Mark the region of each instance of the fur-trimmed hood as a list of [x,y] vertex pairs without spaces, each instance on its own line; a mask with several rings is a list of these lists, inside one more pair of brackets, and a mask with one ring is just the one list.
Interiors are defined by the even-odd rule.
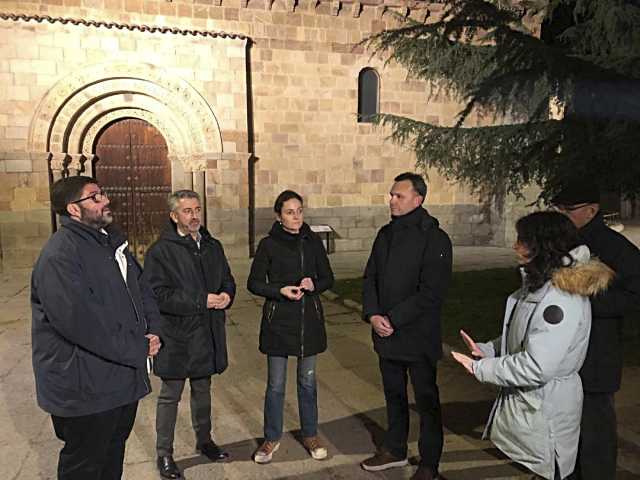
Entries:
[[552,276],[552,284],[556,287],[570,293],[591,296],[604,292],[613,280],[615,273],[612,269],[595,257],[591,257],[589,247],[582,245],[569,252],[575,261],[574,264],[568,267],[558,269]]

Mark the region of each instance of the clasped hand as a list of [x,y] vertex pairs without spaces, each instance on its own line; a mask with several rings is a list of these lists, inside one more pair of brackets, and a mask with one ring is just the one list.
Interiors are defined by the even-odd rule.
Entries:
[[311,292],[315,290],[315,286],[312,279],[308,277],[303,278],[298,286],[285,286],[280,289],[280,293],[289,300],[296,301],[300,300],[304,295],[305,292]]
[[394,333],[394,329],[388,317],[381,315],[372,315],[369,319],[372,327],[378,336],[383,337],[388,337]]
[[225,292],[221,292],[223,293],[217,294],[209,293],[207,297],[207,309],[222,309],[226,308],[229,304],[231,300],[230,296]]

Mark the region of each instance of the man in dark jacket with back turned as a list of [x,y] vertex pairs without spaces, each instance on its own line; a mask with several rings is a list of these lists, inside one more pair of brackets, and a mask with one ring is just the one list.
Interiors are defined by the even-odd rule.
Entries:
[[407,393],[407,371],[410,375],[415,395],[416,405],[420,418],[420,431],[419,448],[421,457],[420,466],[411,479],[418,480],[436,478],[443,445],[443,433],[438,389],[436,383],[436,365],[442,354],[440,317],[442,305],[451,276],[452,264],[452,249],[449,237],[438,225],[438,221],[421,206],[427,193],[427,187],[421,176],[413,173],[404,173],[396,177],[390,193],[390,208],[392,220],[380,230],[376,238],[365,270],[363,290],[363,315],[371,323],[374,348],[378,354],[387,408],[388,427],[382,448],[372,457],[361,463],[366,471],[378,471],[407,465],[407,444],[409,425],[409,413]]
[[191,382],[191,418],[196,437],[196,449],[213,461],[224,461],[229,457],[211,439],[211,375],[222,373],[227,367],[227,354],[225,324],[225,310],[231,306],[235,292],[235,284],[221,244],[201,224],[201,210],[199,194],[190,190],[181,190],[169,195],[170,222],[158,241],[149,250],[145,259],[145,277],[154,289],[162,316],[160,325],[163,347],[154,364],[154,373],[163,379],[158,399],[156,420],[158,467],[161,477],[169,479],[181,478],[182,474],[173,460],[173,444],[178,405],[187,377]]
[[160,347],[160,339],[154,334],[159,315],[151,289],[141,279],[141,268],[128,250],[124,237],[111,226],[112,217],[107,196],[92,177],[74,176],[59,180],[52,186],[51,197],[52,208],[60,217],[61,226],[45,245],[34,267],[31,284],[32,328],[32,354],[38,405],[51,415],[56,435],[65,444],[59,455],[58,480],[121,479],[126,442],[134,423],[138,400],[151,391],[147,371],[147,355],[154,356]]
[[566,182],[561,191],[554,197],[553,202],[559,210],[566,214],[579,229],[580,236],[593,254],[614,270],[616,275],[612,284],[604,293],[591,297],[592,315],[592,324],[587,355],[580,373],[583,385],[584,395],[580,441],[574,478],[583,480],[598,479],[612,479],[616,478],[617,430],[614,403],[614,393],[619,390],[622,376],[622,350],[621,337],[623,319],[632,313],[637,316],[640,311],[640,253],[637,247],[620,234],[606,226],[600,207],[600,193],[598,187],[588,180],[576,178]]

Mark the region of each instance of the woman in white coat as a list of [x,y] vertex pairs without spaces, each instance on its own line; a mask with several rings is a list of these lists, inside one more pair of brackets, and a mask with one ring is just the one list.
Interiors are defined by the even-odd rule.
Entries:
[[485,432],[497,447],[513,460],[528,468],[541,478],[552,480],[566,478],[574,469],[578,444],[583,393],[579,372],[587,351],[591,322],[590,296],[606,289],[614,274],[606,265],[590,257],[589,248],[579,243],[576,229],[569,219],[557,212],[535,212],[519,219],[516,225],[518,238],[514,246],[522,272],[523,286],[508,298],[501,337],[486,343],[476,343],[462,330],[462,335],[473,357],[454,352],[453,357],[480,381],[502,387],[494,404]]

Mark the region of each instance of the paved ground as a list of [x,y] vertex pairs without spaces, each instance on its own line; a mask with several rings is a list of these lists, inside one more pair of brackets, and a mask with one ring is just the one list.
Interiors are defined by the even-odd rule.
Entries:
[[[175,456],[187,479],[384,479],[408,479],[415,467],[374,474],[363,472],[357,464],[373,450],[385,424],[384,404],[376,358],[371,348],[369,326],[362,323],[356,310],[346,307],[337,300],[325,300],[330,349],[320,357],[318,370],[320,431],[329,448],[330,459],[320,462],[310,459],[297,439],[298,422],[294,380],[290,374],[285,411],[285,437],[273,463],[266,466],[255,465],[250,458],[260,439],[262,430],[262,408],[266,370],[265,358],[256,350],[261,301],[244,290],[249,261],[234,261],[233,268],[240,290],[228,319],[230,369],[213,381],[215,439],[232,453],[234,462],[223,465],[213,465],[194,453],[187,392],[181,405],[175,444]],[[30,316],[28,300],[28,270],[0,272],[0,460],[5,478],[13,480],[54,479],[58,451],[61,445],[54,435],[49,417],[36,406],[30,355]],[[506,459],[489,442],[479,439],[494,394],[493,390],[476,382],[449,360],[441,362],[439,376],[445,427],[445,447],[441,465],[443,477],[449,480],[478,479],[523,479],[529,476]],[[619,479],[640,479],[640,368],[630,368],[625,371],[624,386],[617,399],[621,438]],[[124,478],[128,480],[156,479],[154,443],[155,392],[141,402],[135,427],[128,444]],[[456,269],[464,269],[513,264],[510,249],[459,247],[456,251]],[[342,278],[360,275],[365,258],[362,254],[332,254],[331,259],[337,275]],[[410,456],[417,453],[417,420],[413,413]],[[153,385],[156,393],[159,384],[154,378]]]

